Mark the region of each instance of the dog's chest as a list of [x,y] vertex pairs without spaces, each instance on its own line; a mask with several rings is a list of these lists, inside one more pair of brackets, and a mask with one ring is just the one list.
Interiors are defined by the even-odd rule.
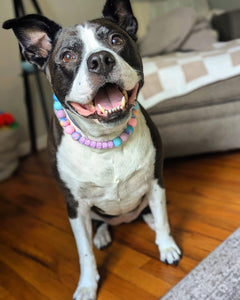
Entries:
[[70,136],[64,136],[57,153],[57,165],[60,176],[73,195],[75,199],[79,201],[79,205],[86,203],[91,206],[96,206],[107,213],[115,215],[128,212],[135,208],[149,189],[153,178],[155,150],[152,144],[150,133],[142,116],[134,133],[124,145],[124,147],[109,149],[103,152],[102,150],[93,150],[72,140]]

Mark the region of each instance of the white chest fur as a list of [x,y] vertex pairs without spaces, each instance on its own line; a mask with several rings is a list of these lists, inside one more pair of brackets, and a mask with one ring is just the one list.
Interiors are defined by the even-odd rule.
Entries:
[[137,207],[143,197],[149,190],[153,178],[155,157],[155,149],[152,144],[150,132],[145,122],[144,116],[140,113],[138,117],[138,123],[133,134],[123,146],[105,150],[97,150],[92,149],[73,141],[69,135],[64,135],[57,153],[57,166],[59,171],[60,177],[71,191],[75,199],[79,202],[79,206],[84,205],[95,206],[99,208],[109,215],[114,215],[125,214]]

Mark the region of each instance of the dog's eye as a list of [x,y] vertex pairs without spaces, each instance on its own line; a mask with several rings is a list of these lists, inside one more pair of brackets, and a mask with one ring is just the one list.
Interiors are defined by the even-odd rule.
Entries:
[[116,34],[115,34],[111,37],[111,41],[112,45],[117,46],[118,45],[122,45],[123,43],[123,39],[121,38],[122,37]]
[[75,59],[75,56],[72,52],[68,51],[63,54],[63,58],[62,58],[65,63],[67,63]]

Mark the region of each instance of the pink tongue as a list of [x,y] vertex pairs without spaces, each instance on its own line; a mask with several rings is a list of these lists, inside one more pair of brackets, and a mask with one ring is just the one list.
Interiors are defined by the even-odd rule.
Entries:
[[103,89],[101,88],[98,92],[94,99],[95,101],[95,105],[98,112],[100,110],[98,106],[99,103],[103,108],[107,110],[117,107],[121,105],[121,101],[123,96],[118,87],[114,86],[108,86]]

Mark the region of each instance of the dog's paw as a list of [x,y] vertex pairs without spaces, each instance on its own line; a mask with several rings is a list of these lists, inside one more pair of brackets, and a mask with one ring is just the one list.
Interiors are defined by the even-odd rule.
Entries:
[[172,264],[177,265],[180,260],[182,256],[181,251],[175,242],[171,235],[169,236],[159,243],[160,257],[161,261],[167,264]]
[[73,300],[96,300],[96,293],[97,287],[93,286],[83,286],[79,285],[76,290],[73,296]]
[[110,242],[112,242],[110,233],[108,229],[108,225],[105,223],[104,223],[100,226],[99,226],[97,230],[93,240],[95,247],[101,250],[105,248],[109,245],[112,243]]

